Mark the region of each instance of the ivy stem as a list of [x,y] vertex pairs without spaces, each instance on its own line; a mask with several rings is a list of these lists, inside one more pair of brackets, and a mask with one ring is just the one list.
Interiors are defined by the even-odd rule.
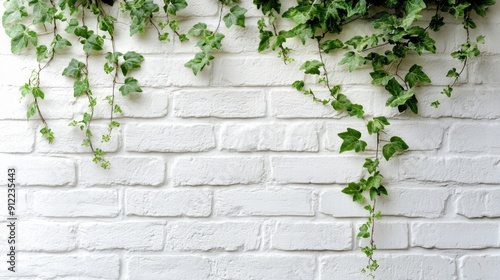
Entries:
[[327,87],[329,90],[331,94],[332,91],[329,79],[328,74],[325,63],[323,57],[321,47],[321,37],[318,37],[317,39],[318,51],[320,60],[322,64],[322,67],[324,72],[323,74],[325,78]]
[[223,10],[224,6],[225,5],[221,3],[221,6],[219,12],[219,17],[217,26],[214,32],[215,35],[218,31],[219,30],[222,19]]
[[[40,77],[41,73],[51,62],[54,58],[55,52],[54,47],[52,47],[51,54],[49,58],[46,63],[42,66],[41,67],[41,63],[38,63],[38,72],[37,70],[35,77],[36,75],[35,87],[39,87],[40,85]],[[34,101],[38,115],[39,115],[41,120],[44,125],[44,126],[48,128],[48,124],[45,119],[41,111],[39,104],[38,97],[34,97]],[[55,17],[54,16],[53,23],[53,32],[54,41],[57,35],[57,21]],[[53,0],[49,0],[54,9],[56,6]]]
[[[110,122],[111,124],[114,120],[114,116],[115,96],[116,85],[117,83],[119,66],[118,61],[114,61],[114,73],[112,83],[112,88],[110,106],[111,107],[110,114]],[[116,52],[116,49],[114,37],[112,33],[108,30],[108,35],[109,33],[112,49],[113,56]],[[100,14],[102,16],[106,16],[106,13],[103,8],[101,4],[98,2]],[[114,126],[110,125],[108,129],[108,134],[110,138],[112,133]],[[160,35],[160,33],[159,29],[156,26],[151,19],[150,20],[152,24],[157,30]]]

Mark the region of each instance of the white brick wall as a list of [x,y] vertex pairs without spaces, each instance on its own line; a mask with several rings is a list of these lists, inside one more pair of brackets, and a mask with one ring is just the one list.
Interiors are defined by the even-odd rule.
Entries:
[[[111,170],[103,170],[92,162],[87,148],[81,147],[82,133],[67,124],[88,106],[84,100],[75,100],[72,94],[72,81],[60,75],[73,54],[82,55],[78,48],[58,55],[44,73],[42,83],[47,98],[40,102],[47,120],[57,136],[52,146],[39,136],[41,125],[38,116],[26,122],[26,101],[21,99],[17,88],[26,82],[36,59],[25,54],[11,55],[4,31],[0,30],[0,177],[0,186],[5,187],[6,168],[17,168],[18,242],[18,271],[15,275],[6,270],[4,251],[6,247],[6,197],[0,198],[0,279],[220,280],[366,280],[359,272],[367,260],[359,250],[367,241],[355,239],[358,226],[365,220],[366,212],[341,191],[345,184],[361,177],[364,158],[351,153],[337,154],[341,143],[337,135],[349,126],[364,130],[362,122],[315,103],[289,86],[295,80],[305,77],[297,68],[307,59],[317,59],[315,52],[298,45],[294,63],[286,66],[272,53],[258,54],[256,22],[260,14],[249,1],[244,1],[250,16],[246,29],[220,27],[227,36],[212,65],[196,77],[183,65],[196,51],[195,42],[181,43],[176,40],[166,44],[157,42],[154,30],[130,40],[122,15],[117,26],[117,49],[123,52],[134,50],[144,54],[143,68],[134,73],[145,92],[124,97],[117,93],[117,102],[125,112],[117,117],[122,124],[108,144],[99,146],[110,153]],[[376,279],[463,280],[500,280],[500,70],[500,7],[498,3],[487,18],[476,20],[478,28],[473,35],[487,34],[484,57],[471,61],[462,85],[456,88],[450,100],[439,93],[449,79],[444,77],[448,68],[458,64],[447,55],[464,39],[460,24],[449,24],[437,37],[438,55],[421,57],[418,61],[432,75],[433,85],[418,88],[420,116],[398,113],[397,109],[384,107],[388,93],[369,84],[368,67],[349,75],[342,66],[329,65],[351,99],[362,104],[368,116],[386,115],[391,123],[382,139],[396,134],[402,136],[411,147],[409,152],[381,165],[390,197],[379,198],[377,207],[383,214],[383,221],[377,222],[374,236],[379,249],[374,253],[381,264]],[[218,16],[216,0],[200,1],[181,12],[183,26],[204,21],[215,27]],[[103,56],[91,56],[91,81],[99,101],[110,92],[110,78],[102,72]],[[105,131],[109,109],[102,101],[95,111],[94,132]],[[364,134],[370,154],[375,150],[374,138]],[[436,99],[442,104],[438,110],[428,105]],[[367,27],[354,24],[353,30],[362,32]],[[409,60],[401,69],[412,66]]]

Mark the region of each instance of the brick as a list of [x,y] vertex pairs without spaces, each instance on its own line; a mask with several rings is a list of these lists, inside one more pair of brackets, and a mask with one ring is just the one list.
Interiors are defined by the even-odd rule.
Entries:
[[[381,222],[377,221],[375,225],[374,233],[373,238],[378,250],[395,249],[407,249],[409,245],[408,237],[409,233],[408,227],[406,223]],[[370,239],[362,238],[358,240],[358,246],[360,247],[369,246]],[[355,229],[358,229],[362,224],[358,224]],[[384,216],[386,212],[382,212]]]
[[175,185],[193,186],[200,185],[222,185],[245,184],[257,183],[261,181],[264,173],[263,166],[263,159],[258,157],[219,157],[209,158],[205,157],[199,158],[184,158],[177,159],[172,169],[172,179]]
[[305,151],[314,152],[319,150],[317,129],[310,124],[286,125],[275,124],[243,125],[230,124],[223,127],[221,134],[221,143],[222,149],[233,151]]
[[141,280],[145,279],[152,280],[174,279],[178,280],[211,279],[211,267],[210,260],[207,258],[196,256],[174,256],[158,255],[152,256],[144,255],[127,257],[127,261],[128,279],[133,280]]
[[296,62],[287,64],[280,63],[279,59],[273,56],[249,57],[244,57],[220,56],[218,60],[214,62],[213,75],[213,82],[215,85],[230,86],[273,86],[277,85],[284,86],[289,86],[296,80],[303,80],[304,74],[298,70],[299,66]]
[[162,191],[140,190],[127,190],[125,193],[125,212],[127,215],[148,216],[153,216],[178,217],[182,216],[193,217],[206,217],[211,214],[212,204],[212,191],[194,190],[169,190]]
[[[69,121],[63,122],[60,121],[56,122],[51,122],[51,128],[55,135],[54,142],[50,143],[39,134],[37,138],[37,151],[43,153],[56,154],[63,153],[61,154],[72,153],[91,153],[91,149],[82,145],[83,140],[86,139],[85,132],[79,129],[79,127],[69,127],[68,125]],[[106,152],[116,152],[120,146],[120,139],[121,137],[120,128],[114,128],[110,141],[105,143],[101,142],[101,136],[108,133],[107,125],[92,125],[93,143],[97,143],[102,150]],[[43,127],[39,127],[39,130]]]
[[[377,203],[377,208],[382,212],[384,216],[399,216],[412,217],[435,218],[441,217],[444,213],[446,202],[450,195],[446,189],[434,188],[422,188],[414,186],[400,187],[394,188],[390,185],[386,185],[389,195],[378,198]],[[322,191],[320,198],[320,211],[335,217],[365,217],[367,213],[362,206],[354,203],[351,197],[341,192],[341,188],[338,189]]]
[[76,224],[72,223],[46,222],[38,221],[34,222],[28,221],[19,222],[19,227],[17,230],[17,238],[16,242],[20,245],[15,247],[22,251],[34,251],[57,252],[69,251],[75,249],[77,244],[76,237]]
[[82,223],[79,227],[79,233],[80,247],[89,250],[124,249],[134,251],[157,251],[163,249],[164,231],[164,225],[159,223],[141,222],[114,222],[110,223]]
[[411,242],[414,247],[434,248],[445,249],[472,249],[494,247],[499,246],[499,228],[498,224],[490,223],[470,223],[448,222],[442,222],[440,223],[416,223],[412,224],[411,229],[412,235]]
[[[340,118],[342,114],[334,110],[331,106],[323,105],[320,103],[314,103],[309,95],[307,96],[295,90],[274,90],[270,92],[271,112],[272,116],[279,118]],[[293,107],[293,110],[289,109]]]
[[276,182],[285,183],[343,183],[358,180],[362,173],[362,169],[358,167],[362,165],[361,158],[351,157],[328,157],[324,156],[312,157],[277,157],[271,157],[272,177]]
[[212,125],[169,125],[153,124],[128,124],[126,131],[126,150],[137,152],[198,152],[210,150],[215,147],[215,137]]
[[[72,94],[67,94],[68,89],[56,88],[42,88],[47,97],[39,103],[42,108],[42,114],[46,120],[59,119],[68,119],[68,123],[73,116],[75,99]],[[21,99],[21,95],[18,88],[27,81],[30,74],[28,73],[25,77],[20,74],[15,76],[26,80],[23,82],[14,86],[8,86],[4,83],[0,81],[0,92],[2,92],[2,101],[0,104],[0,120],[19,120],[26,121],[26,113],[30,103],[29,99]],[[40,123],[38,113],[32,117],[30,122],[36,124]],[[50,127],[50,121],[48,121],[49,125]]]
[[207,117],[230,118],[251,118],[264,117],[266,114],[266,101],[265,96],[261,91],[251,90],[234,90],[230,91],[220,90],[205,90],[201,89],[196,91],[188,90],[183,90],[174,94],[174,115],[178,117],[188,118],[189,117]]
[[216,279],[249,280],[265,279],[282,280],[311,280],[315,279],[315,262],[314,257],[302,256],[274,255],[245,255],[240,257],[230,256],[223,256],[216,259],[215,268]]
[[460,271],[461,279],[468,280],[493,280],[498,279],[500,263],[500,255],[469,255],[462,257],[459,261],[459,267]]
[[498,73],[500,70],[500,56],[494,55],[482,54],[481,56],[473,60],[470,66],[470,71],[475,74],[471,76],[471,82],[475,84],[486,84],[490,86],[500,85],[499,77],[494,73]]
[[[118,104],[124,113],[113,114],[115,119],[130,118],[158,118],[166,116],[168,111],[169,96],[172,94],[170,89],[146,87],[142,86],[143,93],[131,93],[126,96],[122,96],[117,87],[115,94],[115,104]],[[110,116],[110,106],[95,106],[94,119],[104,119],[109,120]],[[104,96],[109,95],[111,89],[106,87],[99,87],[94,90],[94,94]],[[81,112],[87,108],[88,104],[87,100],[80,99],[77,103],[79,107],[75,110]],[[140,43],[143,45],[150,45],[146,44]]]
[[500,125],[493,123],[463,123],[459,124],[452,125],[449,135],[450,147],[450,151],[457,152],[478,152],[482,153],[495,152],[500,152],[500,144],[498,140],[500,139]]
[[[77,255],[73,254],[69,255],[56,254],[58,255],[40,254],[23,254],[22,259],[18,259],[16,263],[16,277],[31,277],[31,279],[42,278],[48,279],[53,278],[78,279],[96,279],[119,280],[120,264],[119,256],[113,255]],[[7,277],[12,279],[12,272],[5,269],[0,270],[0,277]]]
[[69,185],[71,186],[75,184],[76,174],[74,161],[69,159],[50,157],[2,157],[0,160],[0,164],[1,170],[6,170],[9,168],[16,168],[16,179],[17,185],[36,186],[62,186]]
[[[465,118],[478,119],[485,119],[500,118],[500,113],[497,109],[500,105],[500,98],[497,89],[482,87],[475,87],[461,86],[455,88],[451,99],[444,95],[438,93],[442,92],[442,87],[426,87],[420,89],[419,98],[419,114],[424,117],[438,118],[443,117]],[[437,109],[428,105],[435,100],[439,100],[442,105]]]
[[85,185],[114,185],[118,184],[129,185],[149,185],[156,186],[162,184],[165,179],[166,168],[163,159],[156,157],[150,157],[146,158],[142,157],[109,157],[108,159],[111,163],[110,169],[106,170],[103,169],[98,165],[94,163],[88,158],[82,159],[80,162],[80,184]]
[[0,139],[0,153],[30,153],[33,151],[35,140],[35,134],[36,130],[32,127],[34,122],[29,123],[25,121],[21,122],[21,121],[16,122],[10,121],[0,121],[0,131],[2,131],[2,136]]
[[[311,97],[292,89],[282,89],[278,90],[274,90],[270,92],[271,108],[271,114],[278,118],[340,118],[349,116],[345,113],[335,111],[331,105],[324,105],[319,102],[313,102]],[[346,87],[344,92],[352,102],[362,105],[366,115],[373,115],[374,94],[378,90],[373,88],[353,86],[354,87]],[[329,92],[324,88],[319,88],[317,89],[313,87],[315,94],[318,98],[325,99],[329,98]],[[293,107],[293,111],[289,109]]]
[[220,223],[206,222],[173,222],[168,224],[167,233],[168,231],[166,246],[167,250],[183,251],[245,251],[251,251],[259,248],[260,240],[260,226],[258,223],[242,222],[224,222]]
[[[196,76],[194,76],[191,69],[183,66],[183,65],[193,57],[191,56],[179,56],[174,58],[170,58],[165,56],[151,56],[146,55],[144,61],[142,62],[140,71],[136,71],[133,73],[134,77],[138,80],[141,86],[148,87],[163,87],[177,86],[181,87],[196,86],[208,86],[210,81],[210,72],[209,70],[201,72]],[[109,86],[110,82],[110,76],[104,74],[102,67],[102,63],[96,62],[103,58],[96,56],[91,56],[89,63],[89,72],[92,73],[101,74],[92,76],[91,86]]]
[[314,215],[312,203],[312,192],[308,190],[288,188],[281,189],[233,189],[220,191],[216,193],[215,204],[215,211],[217,211],[217,215],[224,216],[302,216],[310,216]]
[[[455,263],[453,258],[444,256],[424,254],[416,255],[396,255],[378,254],[377,259],[380,266],[375,274],[377,279],[456,279]],[[337,255],[320,257],[320,280],[327,280],[341,279],[350,280],[366,279],[366,275],[360,272],[360,268],[366,267],[366,256],[349,254]]]
[[62,190],[52,191],[41,190],[34,192],[30,195],[32,199],[33,209],[36,215],[48,217],[115,217],[120,213],[119,206],[118,194],[116,190],[82,190],[60,191]]
[[436,181],[441,182],[450,181],[468,183],[500,183],[500,160],[496,157],[445,157],[412,157],[410,158],[399,158],[402,163],[399,172],[400,179],[414,179],[426,181]]
[[338,222],[334,223],[286,223],[278,223],[271,228],[270,236],[271,242],[271,249],[290,251],[315,250],[335,250],[339,251],[344,250],[348,250],[352,248],[352,227],[351,223]]
[[472,218],[491,217],[491,218],[500,217],[500,208],[497,206],[500,205],[500,189],[485,189],[481,190],[470,190],[460,191],[457,201],[457,213],[468,218]]
[[390,120],[391,125],[387,126],[385,130],[387,134],[382,136],[381,139],[389,141],[390,137],[397,135],[403,139],[408,145],[410,150],[414,151],[421,150],[436,150],[441,147],[446,127],[438,122],[422,121],[418,122],[412,121],[394,121]]

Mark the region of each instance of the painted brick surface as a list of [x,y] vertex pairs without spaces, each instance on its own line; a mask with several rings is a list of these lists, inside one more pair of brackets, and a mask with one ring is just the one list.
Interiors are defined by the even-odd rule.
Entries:
[[[106,131],[110,110],[103,98],[110,93],[111,77],[102,71],[104,55],[90,55],[90,81],[98,101],[95,111],[94,136],[99,147],[108,152],[111,170],[103,170],[92,162],[90,150],[80,145],[84,137],[78,127],[67,127],[72,120],[81,118],[81,111],[88,109],[87,100],[73,97],[73,80],[60,75],[72,56],[84,57],[79,47],[60,53],[44,71],[41,85],[46,95],[40,102],[45,118],[57,136],[50,145],[39,134],[42,124],[38,115],[26,122],[27,98],[21,99],[18,88],[25,83],[37,65],[34,56],[10,54],[9,38],[0,26],[0,179],[0,187],[6,188],[6,169],[16,167],[19,256],[18,272],[14,275],[0,265],[0,279],[133,280],[367,280],[360,272],[367,260],[359,250],[368,241],[356,239],[357,230],[366,217],[366,210],[340,191],[349,183],[362,178],[364,157],[376,153],[376,140],[365,131],[365,121],[351,118],[296,91],[289,85],[305,75],[298,69],[306,60],[317,59],[317,49],[304,47],[299,40],[292,41],[294,62],[286,65],[273,53],[257,53],[257,22],[262,15],[249,0],[240,4],[248,10],[247,29],[219,27],[226,37],[210,66],[196,76],[184,64],[198,52],[195,39],[181,44],[177,38],[168,43],[158,42],[155,28],[147,27],[145,34],[130,38],[126,15],[119,14],[115,32],[117,50],[124,53],[131,50],[144,54],[144,64],[132,74],[141,84],[143,92],[115,98],[124,112],[115,116],[121,124],[107,144],[100,143],[100,135]],[[500,280],[500,36],[500,6],[497,2],[487,18],[473,18],[478,27],[470,36],[486,34],[483,56],[472,60],[450,99],[439,92],[451,81],[445,74],[450,67],[462,67],[448,55],[466,38],[460,22],[449,22],[437,38],[437,55],[408,60],[400,66],[402,73],[417,62],[432,76],[433,84],[415,88],[419,102],[419,117],[384,106],[389,95],[381,87],[370,85],[370,67],[366,66],[353,73],[338,65],[339,56],[325,56],[333,82],[343,84],[343,91],[354,102],[362,104],[367,117],[386,116],[391,124],[381,136],[383,142],[398,134],[410,145],[409,151],[389,162],[381,159],[381,166],[389,196],[377,198],[377,208],[384,218],[376,223],[374,235],[378,249],[375,253],[380,265],[376,280]],[[200,0],[179,13],[182,28],[202,21],[215,29],[220,14],[217,0]],[[366,154],[338,153],[341,141],[337,135],[348,127],[359,128],[368,144]],[[0,249],[5,249],[8,233],[5,197],[0,197]],[[352,32],[340,36],[361,35],[373,27],[357,20],[351,24]],[[313,87],[318,98],[329,98],[328,91]],[[429,105],[436,99],[442,104],[438,110]],[[52,34],[40,35],[40,42],[49,41]],[[292,1],[282,1],[285,9]]]

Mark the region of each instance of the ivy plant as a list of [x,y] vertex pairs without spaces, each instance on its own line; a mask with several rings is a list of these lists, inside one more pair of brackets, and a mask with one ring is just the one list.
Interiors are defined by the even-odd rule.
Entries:
[[[295,0],[285,11],[280,0],[253,0],[253,4],[263,13],[257,24],[260,39],[256,47],[258,52],[275,51],[285,65],[294,60],[290,41],[297,40],[316,52],[316,58],[301,62],[300,70],[313,79],[291,81],[291,86],[316,101],[365,123],[366,132],[350,128],[337,134],[342,141],[339,153],[360,153],[367,156],[363,165],[366,175],[357,182],[350,182],[342,191],[367,210],[367,220],[359,228],[358,238],[369,238],[369,244],[361,248],[368,261],[362,271],[373,278],[379,265],[374,254],[377,248],[373,238],[375,223],[383,216],[377,207],[377,198],[388,194],[380,165],[410,148],[398,135],[389,135],[385,130],[390,123],[386,116],[367,116],[362,105],[352,102],[335,79],[332,62],[324,58],[340,53],[343,57],[336,63],[351,73],[362,67],[370,67],[371,84],[387,91],[386,106],[396,108],[400,112],[418,113],[418,98],[419,86],[432,83],[432,78],[426,72],[426,65],[412,64],[406,72],[401,65],[411,57],[436,54],[436,43],[433,38],[448,21],[456,21],[463,26],[466,40],[449,55],[461,63],[462,67],[449,69],[446,76],[450,78],[450,83],[439,93],[451,97],[469,61],[480,54],[479,45],[484,44],[484,35],[471,39],[470,30],[476,28],[475,18],[486,16],[488,7],[496,4],[494,0],[469,1],[465,0]],[[161,42],[169,42],[175,37],[181,42],[195,40],[199,51],[185,65],[196,75],[211,65],[217,50],[221,49],[225,35],[220,32],[220,26],[245,28],[246,9],[239,6],[239,0],[218,0],[218,23],[213,29],[201,21],[191,26],[183,26],[177,18],[189,4],[186,0],[163,0],[162,6],[152,0],[93,0],[6,0],[2,23],[9,38],[12,53],[31,52],[38,65],[20,88],[21,97],[28,99],[27,118],[38,115],[44,127],[39,132],[51,144],[56,136],[44,116],[41,103],[51,94],[45,90],[42,75],[59,53],[68,48],[79,48],[84,59],[73,58],[65,68],[61,70],[61,75],[73,80],[74,98],[84,98],[88,105],[85,111],[68,125],[80,128],[84,136],[83,144],[93,153],[93,161],[107,169],[111,165],[96,139],[102,143],[110,141],[113,136],[113,129],[121,126],[115,116],[124,112],[114,99],[118,91],[124,96],[143,91],[140,81],[132,75],[141,68],[144,57],[132,49],[123,54],[115,49],[115,26],[117,19],[109,13],[115,4],[130,20],[129,35],[144,34],[151,26]],[[109,76],[110,92],[101,100],[93,92],[94,86],[89,78],[89,56],[103,53],[107,43],[111,49],[104,54],[103,72]],[[95,138],[92,123],[96,106],[103,101],[109,108],[109,120],[107,132]],[[372,34],[359,34],[344,40],[339,39],[348,25],[357,21],[369,22],[375,30]],[[375,151],[367,151],[367,144],[362,138],[364,132],[376,140]],[[53,34],[49,44],[41,44],[39,30]],[[329,97],[324,99],[317,97],[318,85]],[[97,25],[86,24],[89,17],[97,18]],[[431,19],[423,20],[423,12],[432,13]],[[439,108],[439,100],[426,105]],[[287,21],[289,25],[281,25],[280,21]],[[281,30],[278,26],[293,26]],[[62,33],[57,27],[66,26]]]

